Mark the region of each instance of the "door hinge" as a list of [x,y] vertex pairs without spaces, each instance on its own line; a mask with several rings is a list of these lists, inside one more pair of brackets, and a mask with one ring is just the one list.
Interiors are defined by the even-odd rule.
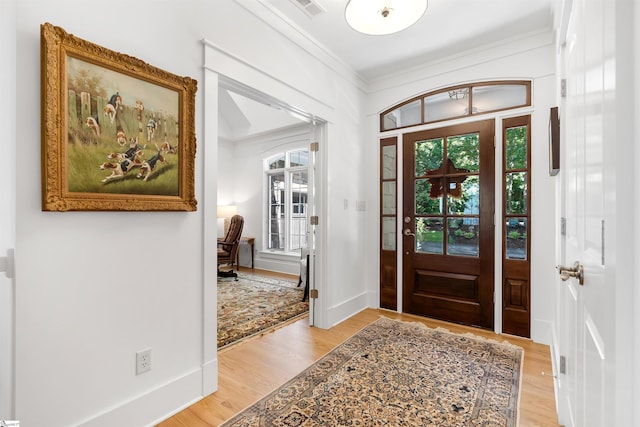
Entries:
[[319,219],[317,215],[315,215],[310,217],[310,224],[313,225],[318,225],[319,221]]
[[560,228],[561,234],[562,236],[566,236],[566,219],[565,217],[561,217],[560,222]]
[[566,78],[562,78],[560,82],[560,87],[561,97],[564,98],[566,97],[566,82],[567,84]]
[[318,152],[319,150],[319,142],[311,142],[310,145],[310,151],[313,152]]
[[560,359],[560,363],[559,370],[561,374],[566,374],[566,356],[562,356],[561,354]]
[[310,289],[309,292],[309,298],[312,299],[317,299],[319,296],[318,290],[316,289]]

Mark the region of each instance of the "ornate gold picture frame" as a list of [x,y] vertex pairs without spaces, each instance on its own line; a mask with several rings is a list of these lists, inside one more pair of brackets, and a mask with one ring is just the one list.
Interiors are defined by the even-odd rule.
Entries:
[[47,23],[41,25],[42,210],[48,211],[195,211],[197,205],[194,188],[195,138],[195,96],[198,82],[188,77],[180,77],[152,66],[138,59],[112,51],[76,37],[61,28]]

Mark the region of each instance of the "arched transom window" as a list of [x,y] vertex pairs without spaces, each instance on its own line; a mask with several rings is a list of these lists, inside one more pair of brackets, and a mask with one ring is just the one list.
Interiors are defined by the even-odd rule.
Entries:
[[454,86],[423,94],[392,107],[380,115],[380,131],[386,131],[414,126],[457,118],[480,115],[493,112],[527,106],[531,106],[531,81],[492,81]]

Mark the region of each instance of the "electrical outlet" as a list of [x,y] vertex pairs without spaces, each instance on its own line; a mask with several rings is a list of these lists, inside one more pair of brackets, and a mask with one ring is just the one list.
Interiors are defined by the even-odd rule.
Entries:
[[139,375],[148,371],[150,371],[151,367],[151,348],[143,350],[136,353],[136,375]]

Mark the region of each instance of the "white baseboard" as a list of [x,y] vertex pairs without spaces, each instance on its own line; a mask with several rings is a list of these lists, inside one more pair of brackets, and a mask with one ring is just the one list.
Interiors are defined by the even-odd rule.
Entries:
[[202,376],[203,391],[203,395],[206,396],[218,390],[218,361],[217,356],[215,359],[208,362],[203,365]]
[[180,377],[147,393],[130,400],[78,424],[79,427],[152,426],[196,402],[202,398],[202,369],[197,369]]
[[259,258],[254,261],[255,268],[260,269],[277,272],[296,275],[300,275],[300,265],[299,261],[294,263],[272,259]]
[[547,320],[536,319],[532,319],[531,324],[531,338],[534,342],[551,346],[552,342],[553,331],[552,333],[553,326],[552,322]]
[[329,308],[328,313],[329,325],[334,326],[360,312],[368,307],[367,302],[368,292],[364,292],[338,305]]
[[367,303],[367,307],[370,308],[379,309],[380,307],[380,300],[379,293],[376,289],[376,291],[367,291],[367,298],[366,296]]

